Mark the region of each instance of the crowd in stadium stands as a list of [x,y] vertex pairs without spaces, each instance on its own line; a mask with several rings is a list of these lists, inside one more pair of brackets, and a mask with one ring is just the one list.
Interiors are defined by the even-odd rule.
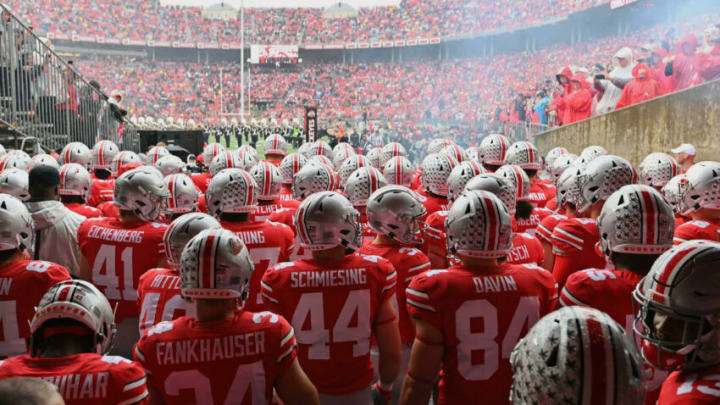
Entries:
[[[380,119],[397,121],[430,119],[472,121],[487,119],[498,121],[530,121],[553,125],[568,123],[715,78],[719,62],[718,32],[706,29],[715,17],[704,15],[672,26],[679,34],[675,39],[667,36],[668,26],[658,26],[623,37],[610,37],[574,45],[558,45],[538,51],[430,62],[382,63],[345,65],[339,64],[307,64],[298,66],[299,71],[256,70],[250,77],[250,98],[267,104],[268,111],[262,115],[280,120],[299,117],[305,104],[318,104],[322,120]],[[122,90],[132,115],[212,119],[219,116],[221,87],[223,112],[237,112],[240,107],[240,65],[229,63],[200,64],[183,62],[155,62],[144,59],[110,59],[77,60],[79,70],[88,77],[97,79],[105,88]],[[653,76],[640,95],[632,95],[633,88],[637,91],[638,81],[622,95],[623,89],[610,83],[613,69],[619,61],[613,57],[624,46],[630,54],[625,81],[612,80],[620,86],[633,79],[632,71],[637,61],[648,63],[654,53],[656,65],[648,67],[647,75]],[[684,71],[680,60],[690,61],[699,74],[681,84],[677,78]],[[682,42],[697,42],[697,56],[688,57],[678,50]],[[582,90],[570,101],[571,85],[577,78]],[[554,74],[564,70],[568,80],[561,85]],[[673,71],[667,67],[671,59],[680,57]],[[570,103],[577,103],[578,112],[570,117]],[[110,62],[116,69],[105,69]],[[599,80],[604,74],[608,80]]]
[[[536,0],[511,3],[463,0],[423,1],[419,0],[404,0],[396,7],[361,8],[356,17],[341,19],[324,19],[322,9],[303,8],[293,9],[246,9],[245,34],[256,43],[275,43],[279,41],[294,43],[321,43],[424,38],[486,32],[507,28],[521,27],[563,16],[575,11],[609,2],[609,0]],[[11,0],[6,4],[23,19],[42,32],[138,40],[209,42],[236,42],[240,36],[240,18],[209,22],[202,15],[202,7],[163,7],[158,0],[130,0],[119,2],[84,0],[41,0],[30,2]]]

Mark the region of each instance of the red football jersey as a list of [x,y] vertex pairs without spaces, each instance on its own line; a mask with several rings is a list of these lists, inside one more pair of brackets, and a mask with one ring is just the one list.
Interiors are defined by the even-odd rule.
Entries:
[[507,256],[507,262],[514,264],[526,264],[531,263],[539,265],[544,262],[544,252],[539,240],[535,237],[527,233],[513,233],[512,247]]
[[195,305],[181,296],[181,281],[179,273],[175,270],[162,268],[147,270],[139,279],[137,306],[139,317],[139,330],[141,336],[149,328],[163,321],[171,321],[184,316],[194,317],[196,313]]
[[553,197],[546,202],[545,208],[552,210],[550,211],[556,212],[560,214],[564,214],[564,210],[563,209],[558,207],[557,205],[557,201],[555,197]]
[[567,278],[571,273],[590,268],[604,268],[606,264],[605,258],[596,251],[595,246],[599,241],[599,231],[595,220],[586,218],[570,218],[557,224],[553,231],[552,238],[553,251],[555,258],[553,269],[553,275],[558,283],[559,289],[563,287]]
[[196,187],[200,192],[204,194],[207,190],[211,179],[211,175],[207,172],[192,174],[191,178]]
[[107,201],[112,201],[114,198],[114,179],[110,178],[105,180],[93,178],[92,182],[91,193],[90,197],[88,201],[88,205],[95,207],[102,202]]
[[435,212],[443,210],[448,210],[451,204],[446,198],[442,198],[430,195],[422,191],[417,191],[416,194],[418,198],[425,208],[427,212],[423,218],[424,220],[430,215]]
[[473,272],[460,265],[444,270],[431,270],[414,278],[407,290],[407,309],[411,316],[429,323],[443,332],[445,349],[439,388],[439,405],[467,403],[469,398],[482,398],[485,404],[508,404],[512,375],[509,357],[515,345],[540,318],[553,310],[557,295],[556,285],[550,273],[534,265],[520,265],[504,264],[488,273]]
[[445,232],[445,221],[448,214],[448,210],[440,210],[428,215],[425,220],[426,224],[426,227],[424,231],[423,244],[421,248],[424,252],[432,252],[439,257],[447,257],[447,250]]
[[69,272],[65,267],[54,263],[43,261],[19,260],[10,263],[0,264],[0,359],[26,353],[27,351],[26,342],[30,335],[29,323],[34,315],[36,307],[47,290],[58,282],[71,279]]
[[658,405],[717,405],[720,401],[720,366],[716,366],[693,372],[680,371],[672,372],[663,384],[657,404]]
[[291,229],[286,225],[270,221],[260,222],[231,222],[221,221],[222,227],[235,233],[246,245],[254,265],[254,270],[251,277],[248,297],[244,305],[244,309],[252,312],[260,309],[263,301],[260,292],[260,282],[267,269],[279,263],[287,261],[294,247],[294,235]]
[[92,277],[90,281],[104,293],[113,308],[117,305],[116,322],[121,322],[124,318],[138,316],[136,304],[140,276],[148,270],[163,265],[165,261],[165,251],[162,238],[167,226],[156,222],[149,222],[128,224],[113,218],[92,218],[82,223],[78,230],[78,239],[81,251],[92,269]]
[[136,345],[134,357],[148,372],[148,385],[159,392],[165,404],[233,404],[248,405],[271,404],[275,380],[289,368],[296,356],[296,344],[293,330],[284,318],[268,312],[253,313],[241,310],[234,318],[208,322],[199,322],[189,317],[183,317],[171,322],[162,322],[147,331]]
[[529,202],[536,208],[544,208],[549,200],[555,197],[556,192],[554,186],[536,178],[531,181],[530,188]]
[[254,211],[250,215],[250,219],[253,221],[265,221],[269,219],[270,215],[276,212],[286,208],[293,209],[295,210],[299,207],[300,203],[299,201],[290,199],[288,200],[283,200],[279,198],[275,200],[268,202],[259,202]]
[[411,183],[410,188],[413,190],[418,191],[421,189],[421,185],[422,171],[421,167],[419,166],[415,171],[411,179]]
[[397,299],[397,305],[396,309],[399,316],[399,326],[402,344],[412,344],[415,336],[415,330],[407,312],[405,290],[415,276],[421,274],[425,271],[430,270],[431,264],[427,256],[417,249],[411,246],[399,245],[380,245],[368,241],[358,253],[373,256],[378,256],[386,259],[392,264],[397,272],[398,285],[396,297]]
[[87,205],[79,203],[63,203],[65,207],[74,212],[83,216],[87,218],[92,218],[99,217],[103,216],[102,212],[97,208]]
[[293,261],[311,258],[311,252],[300,245],[300,240],[297,234],[293,219],[297,208],[286,208],[271,214],[268,219],[273,222],[281,223],[291,228],[295,236],[293,251],[291,252],[287,261]]
[[535,235],[536,229],[541,223],[543,219],[554,214],[551,210],[544,208],[533,208],[529,218],[525,219],[521,218],[520,219],[516,219],[516,223],[513,231],[519,233],[525,232],[531,235]]
[[675,229],[674,242],[677,245],[689,240],[698,239],[707,240],[716,242],[720,241],[720,219],[712,221],[691,220],[685,223]]
[[360,221],[362,228],[362,235],[363,245],[366,242],[371,242],[375,240],[377,236],[377,232],[369,226],[366,214],[362,213],[360,217]]
[[545,217],[541,220],[540,224],[537,226],[535,236],[542,241],[552,246],[552,235],[557,224],[563,221],[568,219],[569,217],[564,215],[558,214],[554,214]]
[[67,405],[149,404],[149,395],[146,383],[146,374],[140,365],[118,356],[103,356],[92,353],[82,353],[69,356],[56,358],[33,358],[27,355],[19,356],[0,362],[0,379],[15,377],[24,377],[39,378],[55,385]]
[[376,315],[382,304],[389,299],[393,299],[397,282],[397,273],[388,261],[379,257],[354,254],[347,256],[340,262],[331,266],[318,264],[312,259],[278,264],[267,272],[262,281],[262,291],[267,307],[273,312],[285,316],[294,327],[298,345],[298,358],[303,369],[320,392],[331,394],[343,394],[367,388],[373,379],[373,369],[370,354],[372,328],[376,320]]
[[676,230],[682,225],[689,221],[690,220],[686,218],[681,216],[676,215],[675,218],[675,228]]
[[102,212],[102,217],[113,218],[119,219],[119,209],[115,205],[113,201],[107,201],[99,204],[97,208]]

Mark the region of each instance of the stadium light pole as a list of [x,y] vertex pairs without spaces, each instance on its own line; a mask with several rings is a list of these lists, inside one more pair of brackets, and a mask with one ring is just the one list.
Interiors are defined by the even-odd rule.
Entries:
[[242,0],[241,3],[241,118],[245,118],[245,99],[244,95],[245,91],[245,87],[244,66],[245,62],[244,51],[245,46],[244,35],[244,0]]

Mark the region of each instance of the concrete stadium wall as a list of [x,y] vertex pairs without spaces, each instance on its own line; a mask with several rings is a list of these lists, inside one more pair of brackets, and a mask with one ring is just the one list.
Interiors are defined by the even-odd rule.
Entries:
[[720,79],[709,83],[618,110],[611,113],[589,119],[539,134],[535,139],[536,146],[544,153],[557,146],[564,146],[571,152],[577,154],[584,148],[590,145],[601,145],[611,153],[628,159],[634,164],[639,164],[646,155],[652,152],[666,152],[682,143],[692,143],[698,152],[696,161],[711,160],[720,160]]

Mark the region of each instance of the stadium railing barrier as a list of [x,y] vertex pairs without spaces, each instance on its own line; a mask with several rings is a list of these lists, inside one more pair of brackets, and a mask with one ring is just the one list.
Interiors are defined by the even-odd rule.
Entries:
[[4,5],[0,5],[0,143],[17,149],[25,137],[34,137],[43,149],[57,151],[69,142],[78,141],[90,146],[99,140],[111,140],[123,149],[139,151],[139,141],[137,128],[125,119],[118,104],[74,69],[71,62],[65,60],[56,53],[47,39],[39,37]]

